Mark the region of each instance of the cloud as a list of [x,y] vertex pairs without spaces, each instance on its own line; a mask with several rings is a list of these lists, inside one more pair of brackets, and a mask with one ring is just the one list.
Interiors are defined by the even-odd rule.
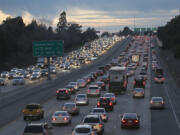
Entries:
[[1,9],[0,12],[0,23],[8,17],[12,17],[10,14],[4,13]]
[[22,16],[23,20],[26,25],[31,23],[33,19],[37,18],[35,17],[30,13],[27,11],[23,11]]

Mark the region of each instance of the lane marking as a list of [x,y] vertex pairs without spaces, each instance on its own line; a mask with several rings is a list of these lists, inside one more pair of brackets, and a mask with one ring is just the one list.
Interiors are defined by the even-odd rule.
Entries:
[[165,92],[168,98],[169,102],[171,108],[176,121],[176,123],[179,129],[180,129],[180,124],[175,111],[174,107],[170,98],[169,93],[167,89],[167,87],[165,87]]

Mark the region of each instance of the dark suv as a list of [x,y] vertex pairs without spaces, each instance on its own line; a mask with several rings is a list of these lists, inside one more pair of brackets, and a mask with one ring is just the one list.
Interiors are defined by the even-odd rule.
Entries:
[[69,90],[67,88],[63,88],[56,91],[56,99],[70,99],[71,95]]
[[104,108],[105,108],[106,111],[112,111],[113,109],[113,103],[110,98],[105,97],[101,97],[97,102],[97,107]]
[[136,88],[145,88],[146,83],[144,79],[141,77],[137,77],[134,79],[134,83],[133,87]]

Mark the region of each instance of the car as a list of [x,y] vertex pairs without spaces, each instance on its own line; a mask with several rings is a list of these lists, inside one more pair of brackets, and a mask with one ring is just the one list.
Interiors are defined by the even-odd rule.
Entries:
[[145,80],[149,79],[147,77],[147,72],[145,71],[141,71],[139,75]]
[[100,80],[101,81],[105,83],[106,85],[109,81],[109,79],[107,75],[105,75],[101,77]]
[[154,77],[154,81],[155,83],[159,83],[163,84],[165,80],[165,79],[162,75],[158,75]]
[[78,82],[70,82],[67,84],[75,87],[74,88],[77,92],[79,89],[79,87]]
[[67,111],[56,111],[52,116],[52,117],[51,121],[52,125],[63,124],[70,124],[71,122],[71,117]]
[[12,72],[10,72],[7,76],[9,80],[14,78],[15,76],[16,78],[16,73]]
[[57,90],[56,93],[56,99],[70,99],[71,95],[68,89],[66,88],[61,88]]
[[25,127],[23,134],[24,135],[52,135],[52,134],[51,130],[54,128],[50,126],[46,123],[28,123]]
[[84,124],[82,125],[77,125],[74,129],[72,133],[72,135],[95,135],[95,131],[94,133],[93,128],[91,125]]
[[82,88],[86,87],[86,81],[82,79],[78,79],[80,80],[77,80],[79,87]]
[[140,126],[140,117],[135,113],[124,113],[121,119],[121,126],[122,130],[124,128],[139,128]]
[[110,98],[110,100],[114,103],[112,104],[116,104],[116,97],[114,93],[106,93],[102,96],[106,98]]
[[87,94],[89,96],[98,96],[98,98],[101,94],[101,89],[97,86],[99,85],[91,85],[88,87]]
[[25,81],[23,77],[20,77],[16,76],[18,77],[13,77],[12,84],[13,85],[24,85],[25,83]]
[[100,115],[102,120],[105,122],[109,121],[108,120],[108,117],[105,109],[103,108],[93,108],[91,112],[91,114],[96,114]]
[[88,99],[87,94],[77,94],[75,98],[75,101],[76,105],[88,105],[89,104],[89,100]]
[[40,79],[41,75],[39,73],[35,72],[34,71],[30,77],[30,80],[33,80]]
[[133,97],[136,98],[144,98],[145,97],[145,93],[144,88],[134,88],[133,93]]
[[100,81],[96,82],[96,83],[99,87],[100,89],[105,91],[106,90],[106,86],[104,82]]
[[104,75],[104,74],[103,70],[97,70],[96,72],[97,76],[100,76]]
[[92,126],[94,131],[96,131],[98,134],[103,135],[104,131],[104,124],[100,116],[95,114],[89,114],[91,115],[86,115],[83,120],[82,124],[87,124]]
[[145,88],[146,83],[144,79],[142,77],[139,76],[135,77],[133,84],[134,82],[133,87],[136,88]]
[[0,86],[5,86],[5,80],[2,78],[0,78]]
[[41,72],[41,76],[47,76],[48,74],[48,69],[42,69]]
[[79,109],[76,105],[75,103],[71,102],[67,103],[65,103],[62,108],[63,111],[67,111],[68,113],[72,115],[76,115],[79,114]]
[[150,101],[150,109],[164,109],[165,107],[165,103],[162,97],[152,97]]
[[9,72],[7,71],[5,71],[1,73],[1,77],[4,78],[8,77]]
[[40,104],[34,103],[33,103],[26,105],[26,106],[23,110],[23,114],[24,120],[32,119],[36,119],[35,118],[40,120],[40,119],[44,118],[44,112],[43,108]]
[[99,97],[101,98],[97,101],[97,107],[100,108],[105,108],[106,111],[112,111],[113,109],[113,103],[110,98],[103,97]]
[[69,91],[71,94],[75,94],[76,92],[73,85],[67,85],[66,87]]

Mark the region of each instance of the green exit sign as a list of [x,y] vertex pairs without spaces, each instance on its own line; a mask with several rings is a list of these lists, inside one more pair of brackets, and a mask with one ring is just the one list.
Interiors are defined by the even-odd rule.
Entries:
[[63,56],[64,52],[64,44],[62,40],[54,40],[50,41],[33,41],[33,56],[36,57],[51,57],[56,56],[54,57]]

